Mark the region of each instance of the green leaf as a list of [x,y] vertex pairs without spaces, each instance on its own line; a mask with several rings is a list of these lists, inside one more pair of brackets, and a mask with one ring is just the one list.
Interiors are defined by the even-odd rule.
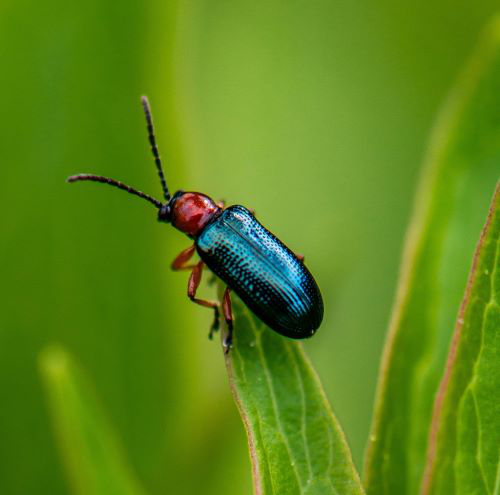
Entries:
[[247,432],[253,471],[255,493],[264,495],[277,494],[338,495],[362,494],[363,490],[343,433],[329,406],[318,378],[305,356],[299,343],[282,337],[268,328],[250,312],[238,298],[233,296],[233,312],[235,316],[235,332],[233,349],[225,358],[232,391]]
[[50,347],[40,355],[40,367],[47,394],[55,431],[59,444],[61,456],[66,468],[73,492],[77,494],[88,495],[100,494],[105,495],[136,495],[145,493],[135,478],[122,450],[98,403],[93,391],[80,370],[65,350],[59,347]]
[[500,487],[500,330],[500,187],[499,183],[487,221],[477,248],[465,295],[457,321],[445,373],[436,399],[422,494],[445,495],[449,494],[464,495],[475,493],[499,493]]
[[478,49],[449,99],[435,129],[417,201],[415,214],[406,245],[398,293],[382,363],[375,407],[375,412],[365,465],[366,488],[369,495],[392,494],[402,495],[418,493],[425,462],[426,447],[434,397],[443,371],[456,315],[462,297],[477,234],[481,229],[494,186],[498,178],[500,159],[500,78],[499,21],[495,21],[488,29]]

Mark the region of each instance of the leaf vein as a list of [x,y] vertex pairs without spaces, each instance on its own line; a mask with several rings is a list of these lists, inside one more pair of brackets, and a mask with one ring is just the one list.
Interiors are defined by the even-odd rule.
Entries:
[[478,428],[478,434],[475,455],[476,462],[478,466],[479,471],[481,474],[482,481],[486,490],[489,495],[491,492],[488,487],[487,478],[484,472],[483,466],[480,460],[481,454],[481,450],[480,446],[481,442],[480,427],[481,427],[478,406],[475,394],[473,389],[471,385],[470,391],[475,412],[476,420]]

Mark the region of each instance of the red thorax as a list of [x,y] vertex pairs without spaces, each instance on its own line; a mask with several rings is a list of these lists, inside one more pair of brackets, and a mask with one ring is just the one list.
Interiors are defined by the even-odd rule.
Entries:
[[208,223],[221,213],[222,209],[217,206],[213,200],[204,194],[193,192],[185,192],[173,202],[171,214],[171,221],[173,226],[179,230],[192,237],[196,237]]

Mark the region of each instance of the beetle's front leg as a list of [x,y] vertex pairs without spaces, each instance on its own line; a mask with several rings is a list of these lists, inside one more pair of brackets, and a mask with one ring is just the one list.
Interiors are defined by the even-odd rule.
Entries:
[[195,252],[195,245],[193,245],[184,250],[175,258],[171,264],[172,270],[176,271],[190,269],[192,269],[197,265],[193,264],[188,265],[187,262],[191,259]]
[[213,333],[219,329],[219,303],[214,301],[210,301],[196,298],[196,293],[201,281],[203,266],[204,265],[203,261],[199,261],[194,267],[191,273],[188,283],[188,289],[187,293],[190,300],[197,304],[214,310],[214,318],[209,334],[209,338],[212,339]]
[[223,297],[222,303],[222,307],[225,320],[227,325],[228,333],[223,342],[224,352],[227,355],[232,345],[233,323],[233,317],[231,304],[230,293],[230,288],[226,287]]

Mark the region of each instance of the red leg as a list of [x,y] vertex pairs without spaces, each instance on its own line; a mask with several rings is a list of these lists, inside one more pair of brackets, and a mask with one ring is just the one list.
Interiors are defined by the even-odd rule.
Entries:
[[305,259],[305,256],[304,255],[295,253],[295,255],[299,260],[300,261],[303,263]]
[[195,267],[194,263],[190,265],[185,264],[191,259],[195,252],[195,244],[182,251],[173,261],[171,265],[172,270],[177,271],[187,269],[191,269]]
[[209,338],[212,338],[213,334],[219,327],[219,303],[214,301],[209,301],[197,298],[196,297],[196,292],[200,284],[202,275],[203,265],[204,265],[203,261],[199,261],[194,267],[190,276],[188,283],[188,297],[195,303],[204,307],[211,308],[214,310],[214,320],[209,333]]
[[223,297],[222,306],[224,317],[227,325],[228,333],[223,342],[224,352],[226,355],[230,349],[232,344],[233,322],[233,317],[231,304],[230,293],[230,288],[226,287]]
[[224,200],[220,200],[216,203],[218,207],[224,210],[225,208],[225,202]]

